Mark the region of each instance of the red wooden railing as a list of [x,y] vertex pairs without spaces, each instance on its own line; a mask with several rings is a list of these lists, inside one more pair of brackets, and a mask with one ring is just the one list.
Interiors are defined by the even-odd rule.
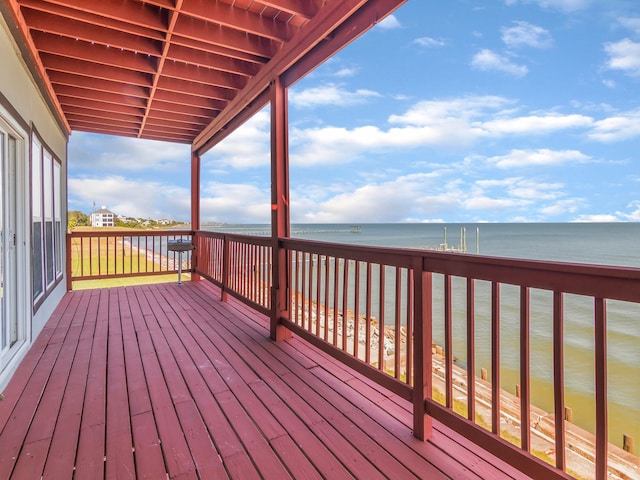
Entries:
[[95,231],[75,231],[67,234],[67,289],[71,290],[73,281],[106,279],[111,278],[170,274],[178,272],[179,261],[182,257],[182,272],[191,272],[191,252],[178,253],[167,249],[168,242],[176,240],[189,241],[194,232],[183,230],[160,231],[150,230],[139,231],[107,230],[97,230]]
[[[289,302],[277,322],[414,404],[414,434],[428,439],[432,417],[535,478],[569,478],[568,451],[581,448],[567,432],[565,417],[565,365],[566,361],[564,332],[567,300],[579,297],[582,305],[589,304],[588,317],[593,330],[595,444],[592,448],[593,478],[604,480],[619,462],[609,443],[607,372],[607,306],[619,301],[640,304],[640,269],[517,260],[449,253],[332,244],[287,238],[278,240],[277,247],[287,255],[287,296]],[[197,231],[194,235],[194,272],[221,287],[223,299],[229,293],[267,315],[272,312],[272,261],[275,256],[270,238]],[[539,432],[531,426],[531,368],[540,359],[531,357],[531,324],[541,317],[549,319],[553,385],[552,421],[546,420],[546,434],[554,440],[553,454],[546,462],[533,455],[532,436]],[[500,334],[510,323],[517,325],[517,339],[519,396],[511,398],[501,389],[502,359],[505,346]],[[505,439],[500,427],[504,412],[514,400],[518,405],[512,420],[519,423],[521,438]],[[480,349],[489,350],[486,378],[477,378]],[[486,425],[478,421],[478,405],[486,403],[491,411]],[[455,352],[462,350],[467,360],[463,369],[456,364]],[[443,344],[435,345],[432,339],[437,328]],[[460,412],[459,403],[461,396],[465,408]],[[487,340],[479,340],[485,330]],[[440,389],[442,399],[433,394]]]
[[227,294],[233,295],[259,311],[269,314],[271,308],[272,266],[271,239],[263,237],[250,237],[238,235],[199,231],[194,238],[195,251],[198,259],[195,268],[195,272],[220,287],[223,298]]

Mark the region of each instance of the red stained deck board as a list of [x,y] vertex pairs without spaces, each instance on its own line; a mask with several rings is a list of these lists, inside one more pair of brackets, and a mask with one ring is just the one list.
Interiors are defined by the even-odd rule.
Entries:
[[67,391],[75,393],[71,395],[65,395],[61,407],[44,470],[43,477],[52,479],[63,478],[70,478],[73,474],[81,417],[82,408],[92,345],[91,340],[83,339],[79,342],[67,386]]
[[432,443],[418,442],[411,434],[411,405],[299,339],[277,344],[268,340],[268,319],[232,298],[223,304],[213,286],[203,281],[161,285],[76,292],[67,295],[48,323],[5,392],[16,396],[0,403],[0,476],[15,478],[33,477],[58,478],[77,478],[125,478],[128,472],[138,478],[332,478],[410,478],[414,475],[424,478],[523,478],[523,474],[483,453],[460,436],[435,422]]
[[[293,441],[289,435],[283,435],[270,441],[271,446],[278,455],[283,463],[289,471],[292,477],[298,480],[321,480],[323,477],[316,469],[297,444]],[[337,476],[331,476],[327,478],[335,479]]]
[[224,478],[226,474],[222,461],[209,435],[203,420],[196,406],[193,401],[189,400],[180,403],[176,405],[177,413],[194,461],[199,477],[205,479],[211,479]]
[[251,418],[249,414],[245,411],[231,392],[222,392],[215,397],[227,417],[233,425],[235,430],[237,431],[249,455],[255,463],[264,478],[286,478],[287,474],[286,470],[275,453],[269,446],[266,439],[262,435]]
[[133,445],[127,388],[122,332],[114,333],[113,323],[120,323],[113,320],[110,326],[110,334],[108,338],[107,402],[106,447],[106,478],[116,478],[120,479],[135,478],[135,469],[132,449]]
[[166,477],[166,470],[160,445],[160,439],[156,427],[154,416],[149,410],[136,415],[132,416],[131,420],[132,424],[132,430],[135,452],[136,471],[139,478],[144,478],[153,479]]

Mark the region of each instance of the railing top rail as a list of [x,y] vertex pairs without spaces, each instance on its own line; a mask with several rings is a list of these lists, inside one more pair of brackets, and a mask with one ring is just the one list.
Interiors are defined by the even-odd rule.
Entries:
[[66,233],[72,238],[93,237],[108,237],[121,236],[142,237],[165,236],[179,236],[194,235],[195,232],[190,230],[160,230],[156,229],[152,230],[131,230],[123,229],[119,230],[115,229],[107,229],[109,230],[97,229],[99,230],[83,231],[75,231]]
[[327,243],[316,241],[287,238],[281,238],[280,242],[284,248],[313,253],[400,267],[413,267],[416,256],[422,258],[424,271],[548,290],[604,298],[637,302],[640,301],[640,268],[519,259],[408,249]]
[[249,244],[261,246],[271,246],[272,242],[271,237],[231,233],[200,230],[196,232],[198,236],[206,237],[210,238],[227,239],[232,241],[248,243]]

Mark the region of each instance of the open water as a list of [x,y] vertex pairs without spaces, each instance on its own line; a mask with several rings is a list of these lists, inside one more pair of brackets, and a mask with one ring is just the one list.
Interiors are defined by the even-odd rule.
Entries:
[[[361,224],[358,234],[348,225],[292,225],[292,237],[331,242],[394,247],[419,247],[436,246],[444,243],[445,226],[448,246],[456,246],[460,243],[461,229],[465,228],[468,254],[528,259],[622,266],[640,268],[640,223],[550,223],[541,224],[519,223],[511,224]],[[640,444],[640,305],[609,301],[607,306],[609,441],[622,446],[623,433],[631,436]],[[593,432],[595,423],[594,390],[594,364],[593,301],[568,294],[565,298],[565,404],[573,409],[573,422]],[[531,399],[533,404],[549,412],[553,412],[552,381],[552,365],[551,293],[534,291],[532,295],[531,342]],[[501,387],[513,393],[518,382],[519,349],[518,290],[504,285],[501,289]],[[481,367],[490,368],[489,314],[476,313],[477,376]],[[465,332],[465,316],[464,285],[460,285],[461,297],[453,299],[454,332]],[[480,281],[476,287],[476,312],[490,312],[490,299],[489,285]],[[466,339],[463,335],[454,342],[454,355],[459,366],[466,367]],[[269,228],[262,225],[214,228],[241,233],[269,234]],[[434,315],[434,340],[442,345],[444,334],[440,315]],[[441,299],[437,290],[434,294],[434,312],[438,309]]]

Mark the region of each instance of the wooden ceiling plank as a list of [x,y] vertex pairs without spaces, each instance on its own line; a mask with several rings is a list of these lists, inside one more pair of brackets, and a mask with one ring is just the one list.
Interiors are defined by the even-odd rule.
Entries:
[[149,116],[158,118],[173,119],[177,121],[184,122],[190,121],[198,125],[204,126],[207,123],[220,112],[215,110],[209,110],[205,108],[192,107],[176,109],[179,106],[172,103],[163,102],[158,100],[154,100],[151,110],[149,112]]
[[194,50],[177,45],[172,45],[167,54],[167,60],[175,60],[194,65],[248,77],[254,75],[259,71],[260,65],[223,56],[213,53]]
[[216,45],[233,50],[257,56],[265,59],[269,59],[282,47],[282,42],[276,42],[268,39],[245,33],[224,26],[212,24],[199,19],[189,18],[181,16],[176,23],[174,30],[174,34],[183,37]]
[[80,116],[87,116],[95,118],[106,118],[124,123],[140,124],[139,120],[136,122],[132,116],[128,114],[122,114],[109,110],[99,110],[83,107],[69,105],[65,107],[65,113],[69,118],[71,115]]
[[106,17],[98,14],[94,14],[85,10],[78,10],[78,9],[40,0],[19,0],[23,8],[27,8],[50,14],[61,19],[73,19],[87,24],[105,27],[116,31],[120,31],[154,40],[162,40],[164,37],[163,32],[164,28],[150,28]]
[[[108,0],[91,1],[85,0],[55,0],[54,4],[74,10],[75,14],[74,18],[81,20],[96,15],[111,19],[160,31],[165,31],[167,25],[166,20],[166,16],[161,8],[136,1]],[[20,0],[23,5],[32,7],[39,4],[44,3],[40,0]]]
[[137,54],[116,48],[107,47],[102,45],[94,44],[80,40],[75,40],[37,31],[33,31],[32,35],[35,45],[41,52],[58,55],[63,57],[106,65],[146,73],[154,73],[156,69],[157,58],[143,54]]
[[74,97],[80,99],[100,101],[108,104],[119,105],[123,105],[142,109],[146,107],[146,101],[138,97],[133,97],[110,92],[102,92],[89,90],[85,88],[61,85],[56,88],[57,96]]
[[259,0],[259,3],[293,15],[300,16],[307,20],[313,18],[320,8],[322,2],[315,0],[316,1],[308,0]]
[[97,78],[145,87],[151,86],[151,76],[142,72],[108,66],[103,64],[68,58],[43,52],[41,54],[42,62],[47,70],[52,70],[79,75],[90,78]]
[[139,122],[131,121],[124,121],[112,119],[111,117],[99,117],[89,114],[81,114],[69,113],[67,116],[71,123],[77,123],[101,125],[111,128],[117,128],[130,129],[139,128]]
[[228,102],[205,98],[198,96],[190,95],[187,93],[178,93],[168,92],[159,89],[154,97],[154,101],[160,101],[167,104],[167,106],[171,106],[174,110],[178,110],[182,104],[186,109],[186,107],[198,109],[198,111],[202,110],[211,111],[211,117],[216,115],[225,108]]
[[259,65],[263,65],[268,61],[267,57],[262,56],[214,44],[202,39],[197,39],[176,34],[174,34],[172,38],[172,45],[180,46],[188,49],[211,53],[222,56],[247,62],[251,62]]
[[158,90],[163,90],[178,94],[186,93],[190,96],[195,96],[213,100],[216,104],[215,100],[219,100],[227,102],[235,97],[237,90],[228,88],[216,87],[193,82],[189,80],[185,80],[163,76],[159,81],[157,86]]
[[194,119],[197,123],[206,122],[206,119],[213,119],[219,112],[219,110],[205,108],[198,106],[191,106],[167,102],[155,98],[152,104],[152,107],[150,111],[150,115],[153,115],[155,111],[172,112],[175,114],[182,114],[188,117],[195,117]]
[[243,88],[247,82],[246,78],[228,73],[187,65],[181,62],[169,61],[164,64],[163,75],[174,78],[201,83],[215,87],[221,87],[239,90]]
[[98,92],[105,92],[112,93],[128,97],[143,99],[148,97],[148,88],[141,87],[137,85],[109,80],[103,78],[93,77],[90,82],[85,76],[51,70],[48,73],[51,83],[57,85],[56,90],[57,92],[61,86],[74,87],[86,90],[94,90]]
[[23,8],[23,13],[31,29],[51,34],[60,35],[74,39],[84,40],[85,42],[94,43],[117,48],[123,48],[128,51],[157,56],[161,55],[161,46],[159,42],[139,35],[134,35],[110,28],[66,18],[54,19],[44,12]]
[[90,108],[96,110],[104,110],[109,109],[112,111],[133,116],[142,118],[144,111],[142,109],[130,106],[113,104],[102,102],[95,100],[88,100],[75,97],[71,97],[63,95],[59,95],[58,98],[63,107],[68,106],[73,106],[86,108]]
[[200,129],[194,127],[193,125],[161,119],[154,117],[148,117],[145,127],[145,131],[164,131],[185,134],[194,136],[200,132]]
[[231,5],[220,2],[212,2],[208,0],[184,0],[182,14],[190,16],[238,30],[244,33],[248,33],[281,42],[287,41],[292,37],[295,32],[288,23],[279,22]]

